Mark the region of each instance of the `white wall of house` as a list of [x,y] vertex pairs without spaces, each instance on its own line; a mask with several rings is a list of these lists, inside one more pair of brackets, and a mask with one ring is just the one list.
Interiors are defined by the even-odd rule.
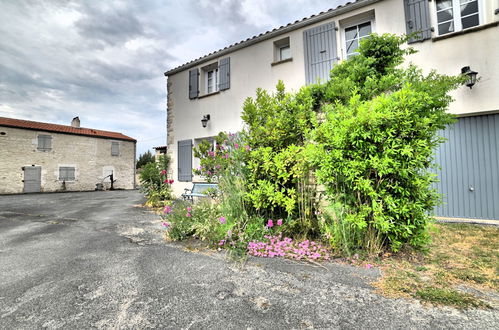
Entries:
[[[23,181],[24,177],[23,167],[36,166],[41,166],[41,192],[94,190],[97,183],[103,182],[105,187],[110,188],[109,178],[104,181],[104,177],[113,171],[115,181],[114,188],[123,189],[134,189],[135,142],[128,141],[49,132],[0,126],[0,194],[17,193],[22,193],[24,185]],[[75,180],[65,181],[65,188],[59,176],[59,167],[75,167]],[[38,150],[38,138],[39,134],[51,136],[51,149],[44,151]],[[116,141],[119,145],[119,153],[116,157],[111,155],[111,143]]]
[[[203,82],[200,85],[200,98],[189,99],[189,69],[168,76],[169,96],[168,152],[172,155],[172,173],[175,180],[174,193],[180,195],[185,187],[190,187],[191,183],[177,182],[177,141],[203,138],[216,135],[219,131],[236,132],[242,128],[240,114],[244,100],[248,97],[253,97],[257,88],[273,90],[278,80],[283,80],[288,91],[295,91],[305,84],[304,30],[333,21],[336,25],[336,47],[341,61],[345,58],[345,27],[371,20],[373,33],[406,34],[406,23],[403,0],[383,0],[372,4],[257,43],[199,64],[197,68],[201,69],[226,57],[230,57],[230,88],[215,94],[203,97]],[[494,14],[494,10],[499,7],[498,0],[480,0],[480,25],[489,27],[468,33],[449,35],[445,38],[437,38],[437,33],[433,32],[433,38],[422,42],[410,44],[419,52],[408,57],[408,61],[412,62],[427,72],[434,69],[440,73],[452,75],[459,74],[463,66],[469,66],[474,70],[479,72],[480,80],[472,90],[463,85],[451,94],[456,100],[451,104],[449,112],[460,115],[490,111],[499,111],[499,60],[499,26],[489,24],[499,21],[499,15]],[[289,37],[292,60],[275,65],[275,41]],[[435,1],[430,1],[432,24],[436,30],[436,14]],[[208,113],[212,117],[205,129],[201,125],[201,118]],[[199,81],[203,81],[203,74]]]

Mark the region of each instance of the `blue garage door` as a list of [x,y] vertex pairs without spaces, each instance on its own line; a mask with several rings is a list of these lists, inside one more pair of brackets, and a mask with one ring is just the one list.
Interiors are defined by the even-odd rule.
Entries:
[[441,167],[439,174],[440,181],[437,185],[438,191],[443,194],[443,205],[436,208],[436,216],[450,217],[499,220],[499,114],[477,116],[460,118],[452,128],[444,131],[443,135],[448,141],[441,145],[436,155],[436,161]]

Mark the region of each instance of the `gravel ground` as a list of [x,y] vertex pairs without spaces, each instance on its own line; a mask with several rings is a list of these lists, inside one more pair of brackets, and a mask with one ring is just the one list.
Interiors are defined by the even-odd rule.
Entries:
[[380,275],[377,269],[362,269],[329,262],[324,267],[278,259],[251,259],[243,266],[228,261],[222,252],[204,251],[192,253],[179,244],[167,243],[161,237],[162,230],[158,216],[141,207],[143,200],[138,191],[76,193],[0,196],[0,329],[112,328],[135,329],[155,328],[178,329],[302,329],[306,328],[329,329],[448,329],[499,329],[499,314],[497,310],[458,310],[451,308],[431,308],[414,301],[385,298],[375,293],[369,283]]

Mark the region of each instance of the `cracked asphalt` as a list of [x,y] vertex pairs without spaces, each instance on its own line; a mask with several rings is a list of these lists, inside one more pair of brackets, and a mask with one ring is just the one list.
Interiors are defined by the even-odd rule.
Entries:
[[138,191],[108,191],[72,193],[0,196],[0,329],[76,329],[85,328],[144,329],[151,328],[174,329],[389,329],[499,329],[499,315],[496,310],[439,308],[424,306],[415,301],[384,298],[376,293],[369,283],[380,275],[377,269],[362,269],[331,262],[322,267],[279,259],[251,259],[243,266],[228,261],[222,252],[190,252],[182,245],[163,241],[160,217],[139,206],[145,202]]

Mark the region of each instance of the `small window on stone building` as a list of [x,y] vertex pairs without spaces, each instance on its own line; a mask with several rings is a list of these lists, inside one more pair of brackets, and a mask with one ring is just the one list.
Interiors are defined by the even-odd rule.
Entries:
[[59,167],[59,181],[74,181],[75,179],[75,168],[73,167]]
[[52,148],[52,137],[49,135],[44,135],[40,134],[39,136],[38,134],[38,145],[37,149],[41,151],[50,151]]
[[119,156],[119,142],[112,142],[111,147],[111,155],[114,156]]

